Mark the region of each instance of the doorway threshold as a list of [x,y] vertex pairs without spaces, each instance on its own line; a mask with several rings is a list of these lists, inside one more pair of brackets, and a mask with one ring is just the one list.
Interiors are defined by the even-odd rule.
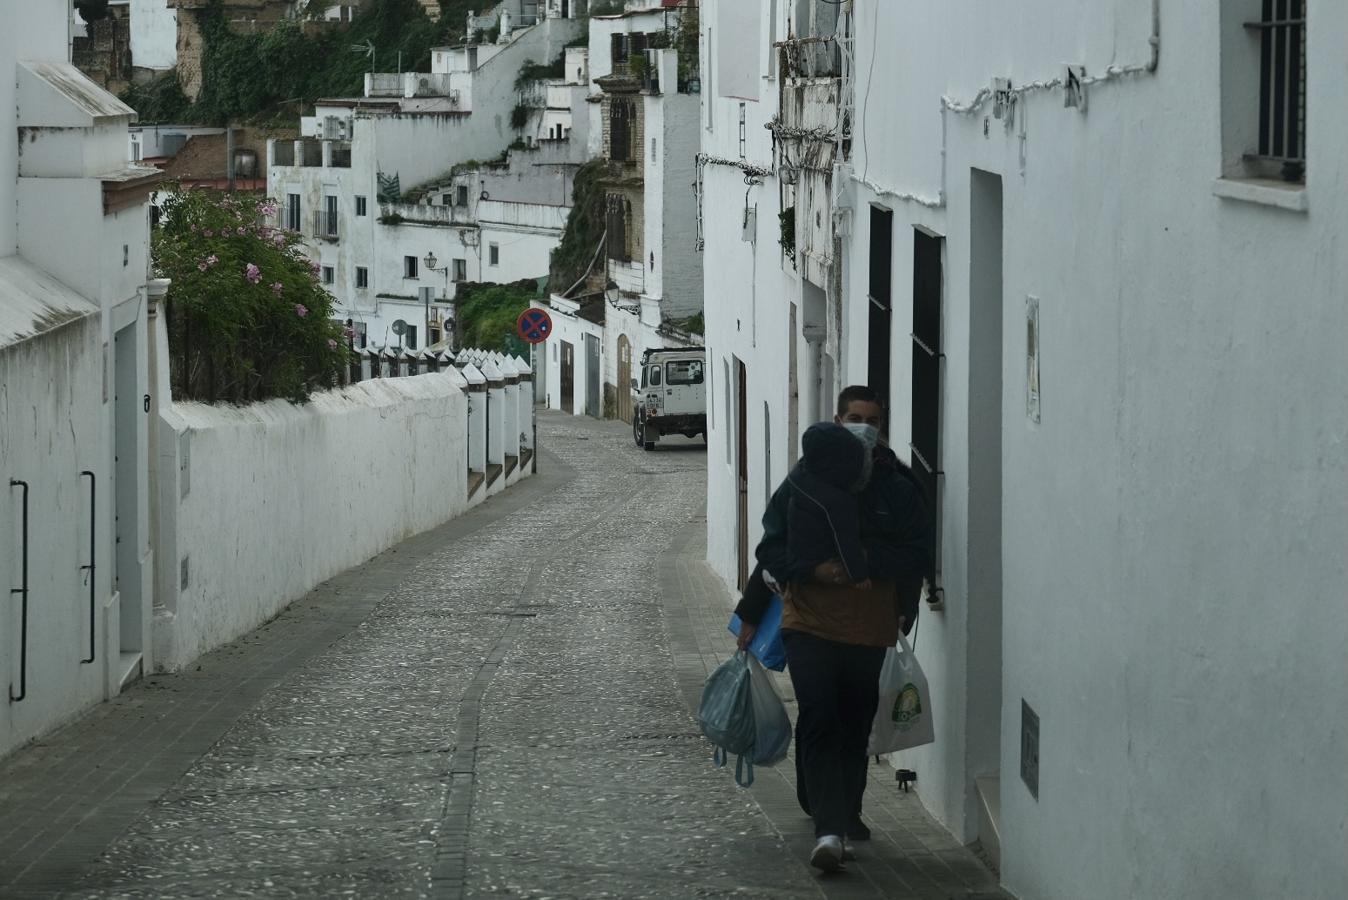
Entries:
[[127,652],[120,652],[117,672],[120,690],[125,690],[128,686],[141,678],[143,674],[143,655],[140,651]]

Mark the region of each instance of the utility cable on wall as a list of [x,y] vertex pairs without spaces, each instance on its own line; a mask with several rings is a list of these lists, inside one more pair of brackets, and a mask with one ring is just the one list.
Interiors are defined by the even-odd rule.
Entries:
[[[981,88],[970,101],[960,102],[946,95],[941,96],[940,107],[942,116],[941,163],[942,185],[936,198],[885,187],[867,178],[865,168],[861,175],[851,174],[851,180],[880,196],[903,202],[910,202],[929,208],[943,208],[946,203],[945,180],[946,176],[947,128],[945,113],[950,112],[960,115],[974,115],[991,100],[1014,106],[1021,98],[1034,93],[1051,91],[1065,86],[1064,79],[1060,76],[1052,79],[1041,80],[1011,87],[1004,91],[995,91],[990,87]],[[1159,66],[1161,39],[1160,0],[1151,0],[1152,31],[1149,39],[1150,57],[1146,63],[1108,66],[1101,75],[1083,77],[1079,82],[1083,86],[1106,83],[1137,75],[1154,74]],[[861,117],[863,148],[865,154],[865,110],[864,103]],[[871,81],[868,77],[867,95]]]

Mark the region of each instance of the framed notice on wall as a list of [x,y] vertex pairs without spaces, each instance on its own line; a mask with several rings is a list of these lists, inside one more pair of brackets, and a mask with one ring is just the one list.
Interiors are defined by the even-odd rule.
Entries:
[[1027,416],[1034,423],[1040,423],[1040,402],[1039,327],[1039,299],[1031,296],[1027,298],[1026,311],[1027,361]]

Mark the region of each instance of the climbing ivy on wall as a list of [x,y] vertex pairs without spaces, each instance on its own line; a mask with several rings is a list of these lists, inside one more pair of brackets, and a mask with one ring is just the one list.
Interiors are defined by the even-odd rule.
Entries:
[[142,121],[170,121],[205,124],[248,123],[282,117],[291,125],[298,109],[322,97],[359,95],[372,60],[351,48],[368,42],[375,47],[374,66],[377,71],[395,71],[401,54],[402,71],[428,71],[433,47],[462,41],[468,12],[481,6],[480,0],[441,0],[442,18],[434,23],[417,0],[372,0],[347,27],[307,31],[304,21],[288,18],[266,32],[251,34],[233,32],[221,0],[211,0],[202,17],[202,90],[195,103],[189,103],[177,86],[177,77],[171,72],[149,83],[131,88],[122,98],[140,113]]
[[600,182],[606,168],[602,158],[586,163],[577,170],[573,185],[573,202],[559,246],[552,253],[550,271],[550,291],[565,292],[584,275],[594,256],[605,230],[605,193]]

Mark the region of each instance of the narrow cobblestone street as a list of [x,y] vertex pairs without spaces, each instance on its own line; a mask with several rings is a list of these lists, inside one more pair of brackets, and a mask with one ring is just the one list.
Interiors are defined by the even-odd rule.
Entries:
[[741,791],[726,770],[715,770],[692,713],[703,678],[732,647],[724,625],[731,599],[703,565],[706,452],[701,441],[671,440],[649,454],[636,448],[623,424],[540,413],[541,474],[461,518],[407,542],[316,590],[266,627],[202,659],[193,672],[154,677],[0,764],[0,897],[400,897],[475,898],[946,897],[993,896],[994,877],[895,786],[890,768],[876,764],[865,804],[875,836],[842,875],[824,879],[809,869],[810,823],[797,809],[789,761]]

